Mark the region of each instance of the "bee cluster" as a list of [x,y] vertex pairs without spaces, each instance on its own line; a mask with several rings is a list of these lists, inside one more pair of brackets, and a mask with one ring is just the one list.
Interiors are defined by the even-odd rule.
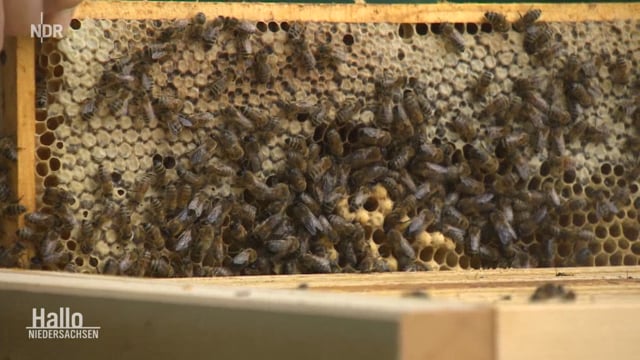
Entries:
[[38,88],[38,136],[37,163],[42,209],[27,215],[17,243],[34,243],[31,267],[142,276],[183,276],[432,270],[462,268],[637,264],[640,255],[638,201],[640,102],[640,78],[636,71],[640,57],[640,24],[631,22],[575,23],[545,23],[534,9],[512,25],[501,14],[488,12],[477,24],[363,24],[247,22],[231,18],[208,19],[201,13],[188,20],[142,21],[83,20],[63,39],[44,43],[38,62],[46,74]]

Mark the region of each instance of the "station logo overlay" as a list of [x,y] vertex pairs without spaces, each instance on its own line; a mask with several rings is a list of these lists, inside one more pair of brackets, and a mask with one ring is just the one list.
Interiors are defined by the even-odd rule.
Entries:
[[62,24],[44,24],[44,15],[41,11],[40,21],[41,20],[39,24],[31,24],[30,29],[30,34],[32,38],[39,38],[41,43],[42,43],[45,38],[61,38],[62,36],[63,28]]
[[26,327],[29,339],[98,339],[101,327],[97,326],[84,326],[84,318],[82,313],[78,312],[71,312],[70,307],[60,307],[57,312],[48,312],[43,308],[32,308],[32,321],[31,326]]

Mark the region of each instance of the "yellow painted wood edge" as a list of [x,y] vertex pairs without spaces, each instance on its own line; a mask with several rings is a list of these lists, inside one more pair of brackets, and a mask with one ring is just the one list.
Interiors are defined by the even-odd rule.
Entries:
[[141,19],[190,18],[200,11],[211,18],[221,15],[256,21],[306,21],[329,22],[383,22],[400,23],[463,22],[482,22],[485,11],[496,11],[505,14],[509,20],[514,20],[529,9],[537,8],[542,10],[541,20],[559,22],[574,21],[604,21],[634,19],[640,19],[640,3],[604,3],[540,4],[536,3],[516,4],[452,4],[448,3],[428,4],[287,4],[265,3],[225,3],[109,1],[108,1],[85,1],[77,7],[74,14],[75,18]]

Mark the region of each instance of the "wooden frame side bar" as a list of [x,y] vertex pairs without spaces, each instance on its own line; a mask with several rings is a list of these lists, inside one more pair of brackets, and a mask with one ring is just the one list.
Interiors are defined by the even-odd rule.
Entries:
[[505,14],[510,20],[514,20],[531,8],[542,9],[544,21],[598,21],[640,19],[640,3],[579,3],[563,4],[533,3],[511,4],[453,4],[449,3],[427,4],[289,4],[263,3],[229,3],[118,1],[85,1],[77,7],[74,16],[78,18],[131,19],[151,19],[184,18],[192,17],[199,11],[211,18],[221,15],[237,17],[248,20],[269,21],[370,22],[412,23],[431,22],[482,22],[485,11],[497,11]]
[[[0,134],[13,137],[18,148],[18,160],[11,170],[11,180],[16,196],[29,211],[34,211],[36,203],[35,167],[35,47],[34,40],[28,37],[11,37],[5,39],[4,49],[7,56],[7,61],[2,67],[3,107],[3,119],[0,129]],[[5,232],[11,232],[15,230],[16,224],[10,224]],[[5,242],[10,237],[3,237]]]

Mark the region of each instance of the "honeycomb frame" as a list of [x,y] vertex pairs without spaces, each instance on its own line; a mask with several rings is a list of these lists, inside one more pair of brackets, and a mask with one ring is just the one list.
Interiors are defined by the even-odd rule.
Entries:
[[[489,96],[495,96],[500,91],[508,93],[513,85],[514,80],[528,74],[520,68],[529,66],[529,57],[518,54],[513,65],[514,57],[507,54],[498,54],[487,56],[488,49],[503,41],[500,34],[495,33],[484,35],[476,39],[476,47],[459,55],[454,52],[447,51],[442,58],[436,57],[426,67],[431,66],[417,75],[410,73],[411,69],[404,69],[405,65],[397,65],[398,61],[402,63],[418,63],[422,59],[415,55],[420,49],[431,48],[441,51],[447,48],[446,42],[429,32],[427,36],[422,35],[418,27],[413,27],[406,24],[375,24],[381,36],[393,37],[393,52],[398,60],[392,60],[382,55],[379,63],[391,70],[395,74],[405,74],[409,77],[419,78],[431,69],[440,69],[444,67],[460,67],[459,59],[468,65],[458,69],[447,68],[443,77],[454,81],[441,83],[435,74],[431,82],[440,84],[426,90],[425,95],[431,102],[436,111],[441,111],[462,105],[460,113],[468,115],[482,113],[485,103],[475,102],[465,110],[464,105],[469,98],[457,99],[452,103],[441,100],[449,98],[454,92],[460,91],[465,92],[475,80],[471,75],[477,76],[484,68],[496,68],[496,77],[498,81],[504,80],[501,90],[493,86],[489,88]],[[38,165],[42,168],[47,167],[46,171],[68,167],[74,169],[75,173],[70,175],[57,176],[57,180],[52,180],[47,184],[56,185],[57,181],[64,184],[74,193],[78,193],[81,186],[77,185],[77,179],[91,178],[85,185],[87,189],[95,188],[97,184],[92,184],[98,170],[91,160],[104,162],[106,166],[116,169],[136,168],[135,159],[128,163],[114,157],[115,152],[108,148],[105,152],[97,151],[90,153],[79,151],[75,158],[70,154],[54,149],[60,145],[58,137],[71,139],[68,142],[71,147],[91,146],[97,144],[106,144],[109,137],[123,138],[122,143],[127,143],[127,133],[120,134],[117,130],[127,130],[136,126],[134,119],[120,118],[120,122],[116,122],[111,119],[101,119],[102,124],[93,125],[90,121],[86,129],[104,127],[103,131],[99,132],[95,135],[75,129],[75,134],[65,126],[68,118],[78,118],[79,107],[71,102],[80,100],[85,96],[75,82],[69,85],[76,87],[73,93],[58,89],[56,75],[61,73],[59,65],[65,61],[63,56],[59,56],[55,49],[48,49],[46,43],[42,52],[48,56],[47,64],[53,77],[49,78],[47,86],[57,101],[60,106],[47,109],[47,117],[38,123],[40,144],[56,145],[51,151],[50,157],[38,155],[40,160]],[[614,217],[605,225],[600,224],[598,219],[593,223],[593,211],[566,218],[563,214],[558,216],[557,221],[561,226],[570,225],[587,228],[597,239],[601,239],[602,243],[581,240],[581,246],[571,245],[571,249],[563,241],[553,245],[557,247],[553,250],[556,254],[547,265],[559,266],[575,264],[579,262],[576,255],[586,248],[593,254],[600,246],[603,250],[591,255],[582,261],[584,265],[627,264],[633,263],[634,246],[630,243],[636,240],[624,242],[624,237],[635,232],[637,237],[636,225],[633,218],[633,212],[620,219]],[[624,170],[614,170],[622,165],[618,163],[613,163],[610,158],[600,158],[601,166],[586,165],[589,159],[577,158],[574,174],[567,170],[562,173],[562,182],[552,182],[555,191],[566,201],[569,196],[564,195],[577,193],[578,197],[592,198],[603,185],[624,188],[627,186],[619,186],[621,179],[626,181],[623,176]],[[416,238],[412,245],[416,247],[417,257],[426,262],[421,267],[425,269],[468,267],[479,267],[477,263],[473,264],[469,256],[465,255],[465,249],[447,237],[436,234],[425,234],[424,238]],[[341,214],[346,219],[357,218],[362,225],[372,227],[365,229],[370,238],[370,246],[380,253],[387,254],[391,252],[385,236],[377,235],[377,228],[382,225],[381,217],[364,209],[365,203],[362,208],[353,214],[346,211]],[[197,69],[193,63],[189,64],[191,57],[200,58],[201,54],[194,48],[189,51],[183,52],[181,59],[174,59],[175,66],[184,78],[175,85],[178,97],[187,98],[191,97],[196,91],[193,86],[185,86],[185,83],[190,84],[198,83],[197,74]],[[368,89],[371,93],[372,79],[377,75],[372,72],[360,71],[354,73],[343,66],[337,68],[334,72],[347,81],[342,80],[341,89],[348,91],[352,87]],[[532,177],[528,182],[527,187],[534,189],[547,183],[553,167],[541,160],[533,159],[529,165],[540,167],[540,174]],[[389,200],[385,190],[379,186],[372,186],[369,190],[374,196],[383,216],[388,214],[392,210],[393,203]],[[120,153],[119,156],[133,154],[137,155],[146,154],[147,157],[141,167],[147,169],[151,168],[154,153],[147,149],[141,149],[145,145],[135,144],[129,144],[128,150],[124,150],[125,154]],[[447,140],[451,139],[458,152],[453,151],[451,155],[460,157],[465,144],[447,127],[440,127],[433,130],[434,134],[429,134],[429,129],[424,130],[428,136],[433,136],[436,131],[445,132]],[[169,151],[165,148],[158,146],[157,153],[170,154],[164,157],[171,158],[175,154],[181,154],[194,149],[195,144],[189,142],[194,136],[182,131],[179,135],[185,139],[188,145]],[[117,170],[122,173],[121,180],[128,185],[122,188],[114,188],[114,200],[125,193],[123,188],[131,188],[138,177],[125,171]],[[278,161],[283,159],[283,152],[273,151],[269,152],[263,149],[259,154],[274,157],[262,162],[262,167],[267,168],[273,166],[278,167]],[[93,82],[86,75],[99,70],[80,66],[80,69],[71,70],[78,75],[82,74],[86,77],[78,80],[90,89],[96,81],[95,76]],[[85,46],[95,52],[96,59],[104,55],[100,47],[101,41],[95,41],[96,34],[89,36]],[[531,253],[540,253],[542,245],[537,243],[537,240],[523,237],[518,245],[531,249]],[[83,207],[82,212],[94,209],[91,198],[80,196],[74,206],[73,210]],[[159,131],[145,131],[141,128],[138,137],[143,140],[150,139],[160,140],[163,136]],[[263,34],[271,35],[275,38],[280,35],[280,41],[286,43],[286,33],[270,31],[271,24],[279,26],[278,22],[263,23],[267,30]],[[342,35],[343,43],[346,39],[346,35],[354,33],[355,24],[338,24],[337,31],[338,36],[347,29],[348,34]],[[398,269],[397,261],[389,256],[382,256],[386,265],[380,265],[384,269],[394,270]],[[293,130],[289,126],[289,131],[294,134],[301,132],[311,137],[317,135],[309,128],[299,127],[294,122]],[[521,38],[511,31],[508,43],[514,49],[521,47]],[[239,86],[243,94],[249,93],[248,102],[254,106],[257,99],[243,82]],[[84,267],[83,263],[91,263],[94,258],[90,256],[83,256],[81,262],[76,261],[76,265],[86,271],[94,271],[89,268]],[[517,263],[513,262],[506,264],[494,264],[494,266],[533,266],[526,257],[522,262]],[[359,121],[366,124],[373,116],[372,112],[366,112],[359,113]],[[283,45],[278,51],[277,40],[273,41],[274,52],[282,51],[285,56],[292,50]],[[309,95],[302,90],[302,95],[294,91],[292,95],[295,100],[307,100]],[[566,143],[568,151],[578,152],[582,150],[580,144]],[[163,78],[160,71],[154,76],[159,86],[163,86]],[[449,123],[453,121],[453,114],[449,113],[439,117]],[[331,27],[328,25],[309,24],[307,32],[317,33],[313,27],[320,26]],[[365,58],[378,55],[375,51],[368,53],[364,50],[359,56]],[[628,22],[621,21],[614,25],[623,29],[632,25]],[[599,154],[604,147],[587,148],[586,151]],[[110,252],[118,256],[118,250],[101,246],[103,252]],[[558,33],[568,33],[561,30],[567,24],[557,23],[551,25],[559,29]],[[589,109],[594,111],[587,115],[607,115],[606,111]],[[625,127],[613,128],[617,136],[625,133]],[[107,233],[106,238],[107,242],[115,243],[115,235]],[[304,88],[304,84],[292,81],[291,88]],[[614,151],[605,155],[622,158],[625,154],[619,154]],[[121,26],[127,21],[117,20],[111,23],[116,27]],[[593,29],[588,27],[578,31],[589,33],[598,27],[594,25]],[[72,45],[67,45],[67,52],[62,51],[67,58],[73,56],[68,52]],[[637,62],[637,51],[631,55],[634,66]],[[538,68],[539,74],[549,77],[549,73],[542,69]],[[592,187],[586,186],[584,178],[593,183],[598,186]],[[272,105],[270,115],[278,114],[278,109]],[[78,142],[73,136],[80,133],[84,134]],[[360,43],[359,35],[352,37],[356,44]],[[191,104],[193,109],[201,109],[203,105]],[[267,172],[261,179],[267,181],[271,173]],[[288,89],[284,88],[275,90],[280,93],[285,93]],[[351,44],[348,53],[352,55],[355,51]],[[227,52],[233,54],[234,48],[230,45]],[[330,252],[329,258],[338,256],[335,252]],[[622,159],[624,164],[630,163],[630,159]],[[478,57],[486,61],[481,63],[476,61]],[[316,84],[322,83],[324,79],[318,78]],[[420,36],[425,36],[421,41],[414,38]],[[78,235],[70,233],[69,238],[74,238]],[[497,71],[501,67],[505,67],[507,71]],[[65,119],[61,119],[61,111],[64,111]],[[97,258],[94,262],[101,263],[102,259]],[[214,107],[207,109],[215,111],[220,110]],[[637,183],[634,190],[630,193],[637,193]],[[602,77],[606,78],[607,72],[603,71]],[[112,163],[105,163],[105,159],[112,160]],[[620,107],[623,103],[619,103],[614,108]],[[49,134],[56,133],[55,139]],[[466,40],[470,40],[468,35],[464,35]],[[338,97],[337,103],[341,102],[342,98]],[[412,35],[407,37],[410,28]],[[423,249],[417,246],[425,246],[427,250]],[[575,24],[578,28],[584,24]],[[146,125],[152,128],[152,122]],[[590,166],[591,172],[585,171]],[[74,163],[81,166],[72,167]],[[87,27],[83,23],[82,30]],[[362,25],[361,31],[367,27]],[[374,32],[367,29],[368,34]],[[180,157],[176,157],[177,161],[181,161]],[[66,46],[58,44],[58,51],[61,46]],[[225,93],[220,97],[224,100]],[[269,39],[263,41],[269,44]],[[279,69],[286,68],[286,64]],[[190,105],[184,107],[189,110]],[[630,204],[635,205],[633,199]],[[93,174],[87,177],[86,173]],[[472,69],[471,74],[467,69]],[[129,137],[134,139],[134,134]],[[49,165],[44,165],[47,160]],[[201,68],[200,71],[208,71]],[[80,60],[87,60],[81,57]],[[59,157],[59,161],[54,161]],[[570,46],[568,51],[572,50]]]

